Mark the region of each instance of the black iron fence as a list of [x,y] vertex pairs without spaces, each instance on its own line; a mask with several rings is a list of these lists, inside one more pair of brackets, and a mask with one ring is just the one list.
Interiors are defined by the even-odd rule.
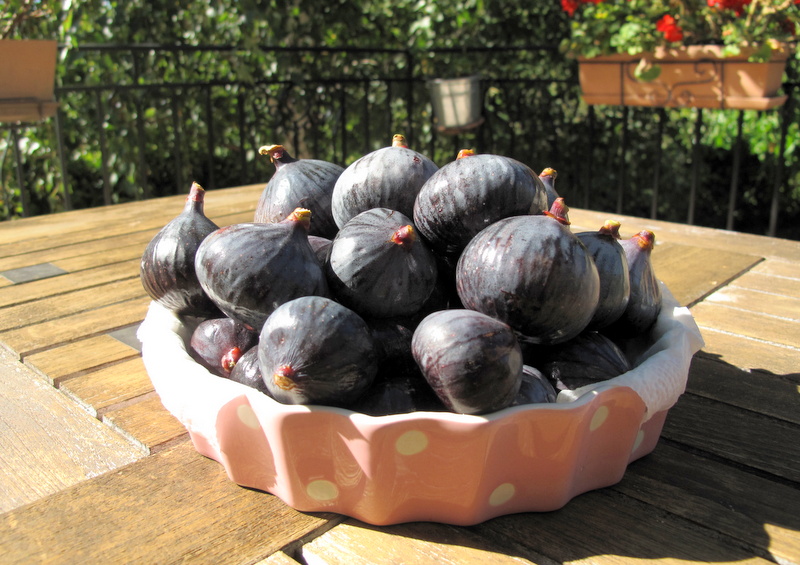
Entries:
[[[263,47],[244,51],[231,46],[85,45],[64,53],[56,93],[61,106],[55,119],[35,124],[6,125],[0,164],[6,216],[29,215],[185,192],[193,179],[210,188],[267,181],[273,168],[257,151],[262,144],[282,143],[296,156],[329,160],[345,165],[367,152],[389,144],[393,133],[404,132],[411,145],[441,165],[453,159],[462,146],[513,157],[539,171],[548,165],[559,171],[557,187],[570,205],[722,228],[799,238],[800,194],[797,155],[798,91],[793,61],[784,90],[790,99],[782,108],[763,112],[746,111],[586,106],[581,100],[574,63],[547,47],[438,50],[427,54],[398,49],[355,49]],[[432,114],[427,81],[437,71],[454,75],[482,75],[483,123],[471,130],[440,131]]]

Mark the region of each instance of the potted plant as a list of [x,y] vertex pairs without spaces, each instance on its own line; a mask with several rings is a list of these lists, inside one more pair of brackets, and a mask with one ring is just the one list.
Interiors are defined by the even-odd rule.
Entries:
[[578,59],[580,81],[585,101],[590,104],[615,104],[644,106],[767,109],[782,105],[787,98],[778,94],[788,58],[792,54],[800,19],[800,0],[711,0],[701,1],[663,0],[561,0],[561,7],[570,17],[570,34],[561,47]]
[[5,3],[0,10],[0,122],[14,122],[37,121],[53,115],[58,107],[54,97],[55,75],[58,41],[51,40],[18,39],[25,23],[47,16],[48,12],[39,8],[33,0],[24,0],[15,7],[13,2]]

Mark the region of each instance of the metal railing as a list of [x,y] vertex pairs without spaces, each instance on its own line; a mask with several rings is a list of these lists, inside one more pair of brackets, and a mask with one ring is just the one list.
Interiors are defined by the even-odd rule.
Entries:
[[[214,77],[213,66],[231,66],[243,53],[233,46],[85,45],[69,54],[61,85],[55,88],[61,107],[52,125],[56,152],[46,163],[57,168],[54,184],[44,189],[59,196],[63,209],[86,206],[86,192],[96,192],[88,206],[183,192],[194,179],[208,188],[266,181],[271,173],[256,149],[264,143],[284,143],[294,154],[347,164],[362,154],[388,144],[394,131],[402,131],[414,146],[441,165],[451,160],[462,146],[518,158],[536,170],[553,165],[559,172],[559,186],[572,205],[677,221],[783,236],[796,221],[798,205],[790,198],[798,172],[796,159],[787,157],[787,140],[796,110],[798,83],[790,81],[783,86],[790,99],[782,109],[769,111],[779,120],[779,135],[757,159],[746,148],[745,111],[726,111],[735,118],[736,134],[724,156],[725,176],[704,155],[703,134],[710,111],[585,106],[580,100],[573,64],[548,47],[439,50],[425,55],[400,49],[356,49],[261,47],[258,61],[271,61],[276,68],[243,78],[230,72]],[[425,57],[448,57],[456,74],[480,73],[483,78],[485,122],[478,128],[447,136],[436,129],[426,86]],[[10,125],[5,150],[12,149],[23,215],[33,214],[26,179],[37,178],[23,158],[19,139],[47,124]],[[526,62],[553,70],[545,76],[517,71]],[[93,57],[102,57],[107,68],[92,74]],[[77,163],[85,153],[93,155],[92,166]],[[702,184],[706,173],[716,173],[712,187]],[[178,70],[166,77],[159,69],[169,64]],[[208,75],[195,79],[192,69],[209,69]],[[714,202],[703,204],[712,188]],[[124,77],[111,83],[104,76]],[[496,63],[512,59],[513,66]]]

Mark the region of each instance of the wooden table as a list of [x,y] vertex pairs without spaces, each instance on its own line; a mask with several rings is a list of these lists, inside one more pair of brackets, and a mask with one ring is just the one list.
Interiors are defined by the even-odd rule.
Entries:
[[[9,350],[2,380],[12,374],[43,400],[32,408],[6,398],[19,411],[39,409],[63,424],[63,434],[32,425],[12,438],[18,450],[0,444],[6,493],[21,480],[8,469],[24,467],[27,480],[21,490],[31,495],[0,515],[0,553],[3,563],[63,562],[160,563],[188,560],[215,563],[493,563],[612,562],[642,560],[800,563],[800,243],[621,216],[623,237],[647,227],[655,232],[658,244],[652,256],[658,273],[682,304],[690,305],[707,344],[693,361],[687,391],[669,414],[660,443],[653,453],[631,464],[620,484],[579,496],[560,511],[500,517],[470,528],[420,522],[377,528],[337,515],[299,513],[269,494],[241,488],[227,479],[220,464],[197,455],[179,423],[162,407],[144,369],[132,333],[145,314],[149,300],[138,281],[138,263],[145,244],[183,206],[181,196],[0,223],[0,341]],[[221,225],[250,220],[262,185],[208,191],[206,214]],[[609,215],[573,209],[571,215],[575,231],[596,230]],[[37,441],[37,434],[49,437],[52,457],[18,449]],[[92,465],[64,480],[53,479],[63,468],[92,460]],[[2,424],[20,418],[4,410]]]

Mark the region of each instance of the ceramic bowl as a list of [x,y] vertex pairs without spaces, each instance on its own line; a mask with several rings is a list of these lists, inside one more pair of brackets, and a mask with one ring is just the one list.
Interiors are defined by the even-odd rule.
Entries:
[[198,452],[221,463],[231,479],[240,485],[272,493],[297,510],[336,512],[379,526],[412,521],[432,521],[460,525],[475,524],[499,515],[528,511],[550,511],[560,508],[580,493],[618,483],[630,462],[651,452],[659,439],[666,414],[684,390],[692,356],[704,343],[688,309],[679,307],[665,287],[664,309],[634,370],[596,386],[560,394],[557,403],[516,406],[481,417],[434,411],[376,417],[332,407],[284,405],[249,387],[212,375],[189,356],[186,349],[192,329],[154,302],[139,330],[145,367],[164,405],[187,429]]

